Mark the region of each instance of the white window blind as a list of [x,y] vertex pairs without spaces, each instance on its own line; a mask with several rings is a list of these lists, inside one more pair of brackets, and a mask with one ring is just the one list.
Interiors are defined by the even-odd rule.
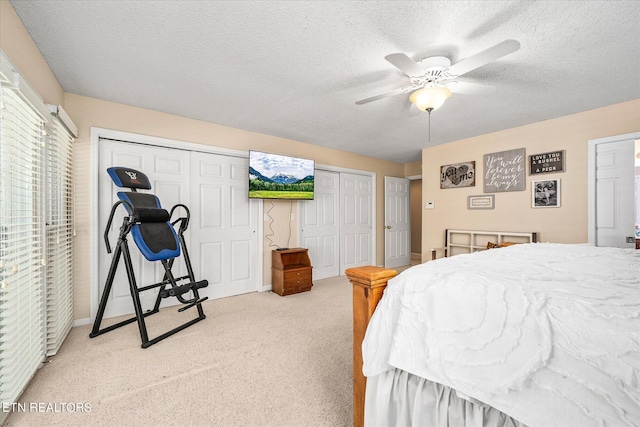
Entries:
[[49,122],[47,129],[46,149],[45,153],[46,243],[46,355],[50,356],[56,354],[73,324],[73,223],[72,174],[72,151],[73,137],[60,121],[56,118]]
[[[73,136],[77,135],[77,129],[61,107],[55,107],[50,111],[39,96],[17,71],[5,54],[0,50],[0,324],[0,404],[10,404],[16,402],[45,357],[56,353],[70,329],[73,321],[73,255],[72,251],[73,221],[71,159]],[[2,411],[0,415],[0,426],[9,413]]]
[[5,74],[0,95],[0,261],[0,398],[3,403],[15,401],[35,372],[44,357],[44,325],[43,294],[44,272],[43,262],[44,252],[43,247],[44,231],[42,214],[43,150],[45,120],[26,101],[15,87],[6,84]]

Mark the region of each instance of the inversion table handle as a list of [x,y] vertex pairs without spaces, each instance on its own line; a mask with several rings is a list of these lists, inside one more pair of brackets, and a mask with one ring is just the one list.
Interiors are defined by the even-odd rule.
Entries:
[[104,238],[107,251],[107,253],[111,254],[111,247],[109,242],[108,233],[111,227],[115,211],[120,204],[127,204],[126,209],[127,207],[128,212],[135,212],[133,207],[128,201],[120,200],[112,206],[107,225],[106,226],[104,234]]
[[170,212],[170,217],[173,216],[173,213],[176,208],[181,207],[186,211],[186,217],[181,217],[172,222],[172,225],[174,225],[180,221],[179,234],[183,234],[187,229],[189,224],[190,218],[190,212],[187,206],[183,204],[177,204],[172,207],[172,208]]

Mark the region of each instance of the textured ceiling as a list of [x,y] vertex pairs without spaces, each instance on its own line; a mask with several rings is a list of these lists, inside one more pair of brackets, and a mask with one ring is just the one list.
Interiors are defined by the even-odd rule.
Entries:
[[[11,3],[65,91],[347,151],[400,162],[418,161],[422,148],[630,100],[640,98],[640,1],[219,1],[130,1],[11,0]],[[407,93],[358,106],[355,101],[409,84],[409,78],[383,59],[389,53],[402,52],[416,60],[435,55],[448,56],[454,64],[506,39],[519,40],[522,49],[465,75],[465,80],[497,87],[497,92],[485,96],[453,94],[441,109],[432,112],[430,140],[428,114],[411,115]]]

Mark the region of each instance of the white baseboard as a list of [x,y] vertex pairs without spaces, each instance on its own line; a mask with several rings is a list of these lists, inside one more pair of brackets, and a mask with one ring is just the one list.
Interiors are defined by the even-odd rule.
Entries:
[[86,325],[91,323],[91,322],[90,318],[83,318],[85,319],[80,319],[74,320],[73,325],[73,327],[81,326]]
[[268,286],[263,286],[261,292],[267,292],[272,291],[272,286],[270,285],[266,285]]

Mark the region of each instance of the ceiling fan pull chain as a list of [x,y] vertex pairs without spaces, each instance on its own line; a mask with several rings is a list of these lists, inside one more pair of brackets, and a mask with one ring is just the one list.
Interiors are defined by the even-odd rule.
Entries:
[[428,128],[429,126],[428,133],[428,143],[430,147],[431,137],[431,118],[430,120],[431,114],[431,110],[433,109],[428,109],[428,116],[429,114],[428,123]]

